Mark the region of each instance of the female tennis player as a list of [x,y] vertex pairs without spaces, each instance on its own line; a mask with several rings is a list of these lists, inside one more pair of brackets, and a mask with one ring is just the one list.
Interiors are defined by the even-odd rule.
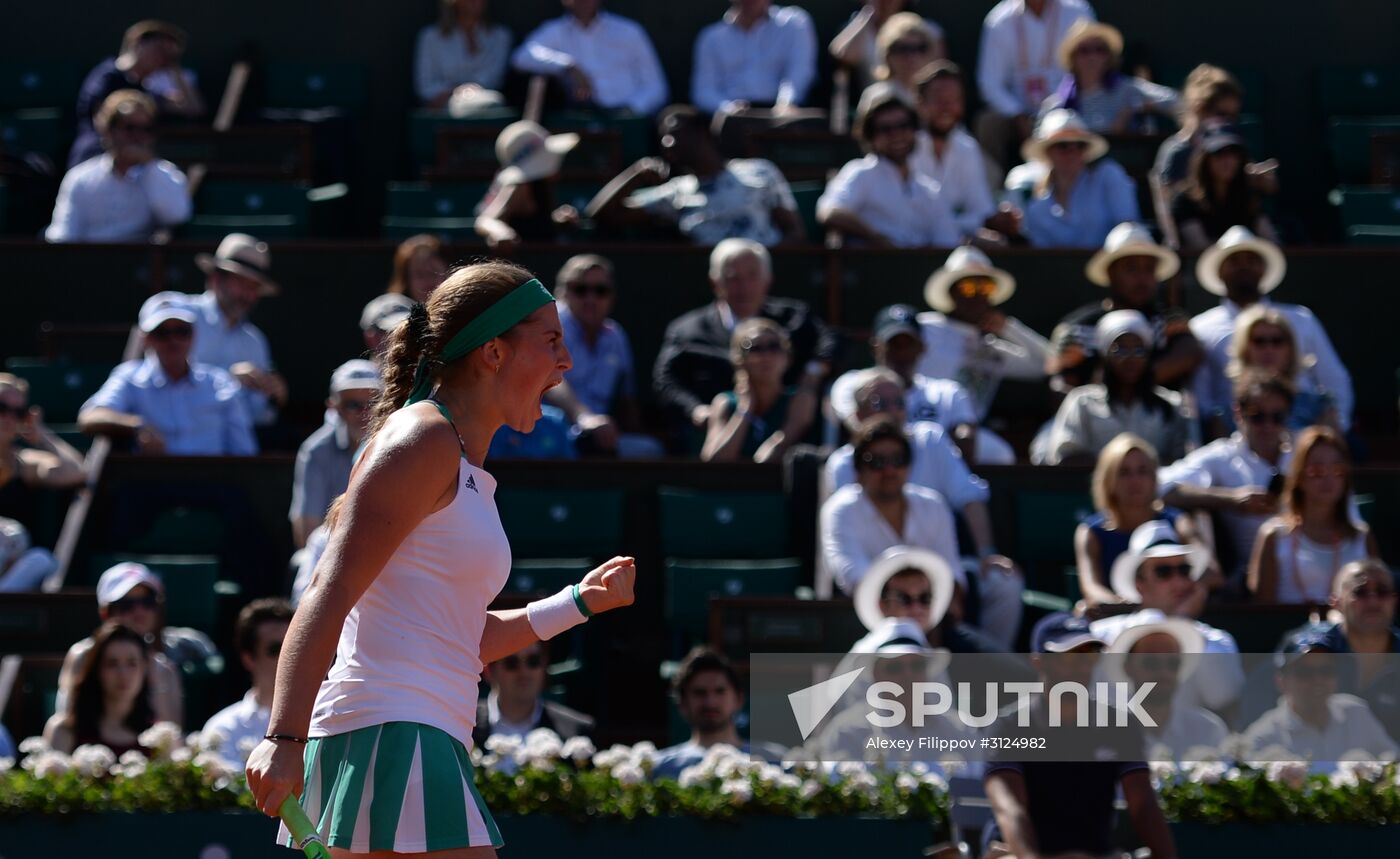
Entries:
[[483,859],[503,843],[498,830],[475,788],[468,749],[477,709],[477,689],[482,665],[571,628],[592,615],[633,602],[634,559],[617,556],[587,574],[580,583],[518,611],[486,611],[508,577],[512,556],[493,501],[496,480],[481,467],[493,434],[504,424],[528,432],[540,416],[540,400],[572,365],[552,296],[528,271],[494,260],[457,269],[392,333],[383,371],[385,384],[363,453],[333,514],[330,542],[291,625],[282,649],[268,735],[250,756],[246,777],[259,810],[273,816],[287,795],[296,795],[336,857],[426,855],[439,859]]

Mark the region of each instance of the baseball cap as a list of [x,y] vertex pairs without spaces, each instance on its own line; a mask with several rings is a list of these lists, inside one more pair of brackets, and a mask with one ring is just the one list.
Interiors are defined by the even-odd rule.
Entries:
[[1065,612],[1055,612],[1041,619],[1034,627],[1031,634],[1031,651],[1038,653],[1060,653],[1067,652],[1087,643],[1103,644],[1102,640],[1094,633],[1088,621]]
[[1321,632],[1313,629],[1306,629],[1289,636],[1275,654],[1274,659],[1275,666],[1281,669],[1286,668],[1304,655],[1314,652],[1328,653],[1333,652],[1331,647]]
[[898,304],[884,307],[877,313],[873,325],[874,337],[881,342],[886,342],[899,334],[906,334],[920,338],[920,328],[916,318],[917,312],[915,308],[906,304]]
[[158,575],[142,564],[124,561],[102,572],[97,585],[97,598],[100,607],[105,607],[122,598],[136,586],[145,585],[151,588],[158,594],[164,594],[163,584]]
[[336,368],[331,377],[330,390],[333,394],[349,390],[382,390],[382,379],[378,368],[373,362],[363,359],[352,359]]
[[188,296],[182,293],[171,291],[164,291],[151,296],[143,303],[138,314],[138,324],[141,331],[149,334],[163,323],[172,319],[185,322],[192,325],[196,322],[197,316]]
[[398,293],[386,293],[373,299],[365,305],[360,318],[360,329],[376,328],[386,333],[393,330],[407,317],[414,307],[415,302],[406,296]]
[[1202,130],[1199,145],[1201,149],[1207,153],[1214,153],[1230,147],[1246,148],[1247,144],[1236,127],[1227,123],[1213,122],[1206,124]]

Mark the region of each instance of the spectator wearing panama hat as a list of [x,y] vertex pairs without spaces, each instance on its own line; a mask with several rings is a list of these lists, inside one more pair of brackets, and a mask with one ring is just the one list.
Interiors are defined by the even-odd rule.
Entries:
[[494,250],[503,251],[523,241],[553,241],[561,228],[578,222],[578,211],[571,205],[556,206],[556,180],[566,155],[578,145],[580,138],[576,133],[550,134],[541,124],[528,120],[521,120],[509,125],[500,132],[495,143],[495,151],[501,167],[479,207],[474,229]]
[[979,420],[985,420],[1002,378],[1043,380],[1049,344],[1046,339],[1015,318],[994,309],[1011,298],[1016,288],[1016,281],[1007,271],[994,267],[983,251],[969,245],[956,248],[941,267],[926,280],[924,298],[933,310],[917,315],[925,347],[918,372],[926,377],[955,379],[962,383],[974,401]]
[[1104,134],[1120,134],[1147,129],[1134,121],[1148,113],[1175,116],[1180,98],[1175,90],[1120,72],[1123,38],[1118,29],[1106,23],[1085,19],[1075,23],[1059,46],[1059,61],[1066,73],[1056,91],[1042,103],[1040,116],[1060,107],[1075,110],[1091,130]]
[[1267,296],[1283,281],[1287,268],[1285,256],[1276,244],[1253,234],[1246,226],[1235,226],[1202,254],[1196,266],[1196,280],[1204,290],[1223,299],[1218,305],[1190,319],[1190,330],[1204,347],[1204,361],[1195,376],[1193,389],[1198,402],[1198,412],[1206,419],[1227,413],[1232,401],[1232,383],[1227,372],[1237,320],[1242,311],[1256,305],[1276,308],[1284,314],[1293,328],[1297,355],[1313,357],[1310,373],[1320,387],[1333,397],[1342,429],[1349,428],[1355,400],[1351,378],[1320,321],[1308,308],[1294,304],[1273,303]]
[[1090,382],[1101,358],[1095,346],[1094,327],[1105,314],[1119,310],[1132,310],[1142,313],[1154,331],[1149,343],[1152,350],[1154,379],[1158,384],[1175,385],[1189,378],[1202,360],[1201,347],[1192,336],[1186,317],[1162,309],[1158,301],[1159,284],[1175,275],[1181,266],[1178,256],[1170,249],[1156,242],[1146,226],[1126,221],[1116,226],[1084,267],[1087,280],[1107,290],[1106,298],[1083,305],[1064,317],[1052,333],[1050,366],[1054,387],[1063,391]]
[[1206,589],[1201,580],[1210,566],[1210,553],[1200,545],[1184,543],[1169,521],[1153,520],[1135,528],[1127,549],[1115,560],[1109,579],[1114,592],[1125,602],[1142,606],[1138,611],[1094,621],[1093,629],[1112,648],[1126,653],[1135,639],[1130,639],[1126,645],[1118,645],[1119,636],[1138,635],[1137,628],[1170,620],[1188,627],[1197,644],[1182,648],[1183,652],[1212,654],[1181,691],[1183,702],[1218,710],[1233,703],[1244,684],[1244,675],[1237,644],[1231,633],[1195,620],[1205,604]]
[[265,425],[275,421],[277,407],[285,404],[288,394],[286,381],[274,370],[267,337],[249,319],[262,298],[278,295],[281,289],[271,277],[271,255],[267,244],[248,234],[232,233],[224,237],[214,254],[201,253],[196,256],[196,265],[206,274],[206,289],[203,294],[190,297],[190,304],[197,314],[193,360],[226,370],[241,384],[246,408],[256,424]]
[[1122,222],[1139,220],[1140,214],[1134,182],[1117,162],[1107,157],[1108,145],[1105,139],[1088,128],[1075,111],[1059,108],[1048,112],[1038,123],[1034,134],[1021,148],[1026,161],[1040,164],[1042,175],[1031,190],[1025,208],[1022,231],[1032,246],[1094,248],[1102,244],[1112,228]]

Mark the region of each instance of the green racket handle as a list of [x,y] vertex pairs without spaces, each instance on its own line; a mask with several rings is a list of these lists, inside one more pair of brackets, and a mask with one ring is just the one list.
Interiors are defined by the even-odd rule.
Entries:
[[289,795],[278,809],[279,815],[290,833],[297,847],[302,850],[309,859],[332,859],[331,855],[321,839],[315,827],[309,819],[295,796]]

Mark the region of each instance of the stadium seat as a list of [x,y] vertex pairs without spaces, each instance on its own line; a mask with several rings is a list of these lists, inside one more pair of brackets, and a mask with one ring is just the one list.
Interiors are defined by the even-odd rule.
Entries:
[[820,241],[823,231],[817,219],[816,212],[817,202],[826,187],[824,181],[808,180],[789,183],[797,206],[797,210],[806,231],[807,240],[815,242]]
[[357,63],[269,61],[266,65],[266,103],[269,107],[311,109],[329,107],[339,108],[353,113],[362,111],[366,104],[368,92],[368,70],[365,65]]
[[1330,202],[1339,207],[1343,226],[1348,227],[1359,225],[1376,225],[1393,226],[1400,225],[1400,189],[1344,186],[1334,190],[1329,197]]
[[780,493],[702,491],[663,487],[658,490],[662,552],[667,556],[689,558],[770,558],[786,556],[790,551],[788,508],[786,496]]
[[219,605],[221,598],[235,597],[241,592],[237,583],[220,580],[221,565],[218,557],[211,555],[112,553],[94,555],[91,563],[94,578],[104,570],[118,563],[131,562],[144,564],[161,577],[166,593],[166,620],[169,625],[191,627],[212,635],[216,630],[219,617]]
[[1351,246],[1358,247],[1391,248],[1400,248],[1400,226],[1394,225],[1375,225],[1364,224],[1347,226],[1346,231],[1346,243]]
[[[195,216],[181,230],[183,237],[218,239],[233,231],[249,232],[263,238],[297,238],[309,235],[318,219],[316,214],[345,197],[348,190],[344,183],[315,188],[303,183],[277,182],[254,182],[231,180],[209,180],[202,184],[195,198]],[[328,216],[318,220],[328,221]]]
[[825,180],[831,172],[838,170],[848,161],[861,155],[859,144],[849,135],[841,135],[823,131],[789,131],[757,131],[746,134],[746,146],[749,157],[764,158],[776,164],[790,182],[805,180]]
[[383,238],[400,239],[418,233],[429,233],[454,242],[479,242],[474,230],[476,205],[485,193],[487,183],[412,183],[392,182],[388,184],[386,214],[382,222]]
[[[620,145],[617,154],[620,159],[617,172],[627,165],[656,151],[656,132],[653,120],[646,116],[611,116],[592,111],[559,111],[546,114],[541,123],[552,133],[572,131],[586,134],[584,138],[606,132],[617,133]],[[575,159],[575,153],[571,153],[570,158]]]
[[74,102],[84,76],[85,68],[79,64],[64,62],[8,60],[0,63],[0,109],[7,110],[33,108],[69,108]]
[[95,593],[91,590],[66,590],[58,593],[23,592],[19,593],[0,593],[0,654],[27,654],[53,652],[63,653],[73,643],[90,634],[99,622]]
[[107,379],[114,366],[109,363],[85,363],[51,362],[36,358],[15,357],[5,360],[6,370],[25,379],[30,384],[30,403],[43,409],[46,424],[70,424],[76,421],[79,408]]
[[12,152],[42,154],[61,167],[72,136],[70,122],[64,118],[63,111],[56,108],[27,108],[0,115],[0,140],[5,150]]
[[1373,116],[1389,114],[1400,114],[1400,66],[1352,66],[1323,68],[1320,73],[1320,83],[1323,112],[1325,116]]
[[1087,492],[1022,489],[1015,496],[1016,559],[1025,572],[1028,586],[1051,592],[1059,592],[1063,586],[1063,568],[1074,563],[1073,535],[1078,524],[1092,513],[1094,508]]
[[1378,134],[1400,134],[1400,115],[1362,118],[1331,118],[1328,128],[1328,144],[1339,182],[1349,184],[1369,184],[1372,180],[1373,137]]
[[591,559],[582,558],[518,559],[513,562],[510,576],[503,591],[526,594],[553,594],[570,585],[579,582],[595,565]]
[[[54,713],[60,674],[66,647],[56,653],[27,655],[20,658],[19,669],[8,701],[0,702],[3,707],[0,717],[17,738],[40,735],[49,717]],[[72,641],[77,641],[93,631],[89,629]]]
[[213,510],[183,507],[163,510],[155,519],[145,534],[126,541],[124,548],[134,552],[188,555],[219,555],[225,546],[226,530],[223,518]]
[[708,639],[706,627],[709,621],[709,598],[714,596],[790,596],[804,581],[804,571],[800,562],[791,558],[759,560],[681,560],[672,558],[665,562],[664,614],[674,631],[679,633],[686,642]]
[[414,111],[410,118],[410,147],[415,169],[419,171],[432,167],[438,159],[438,132],[442,129],[484,129],[492,131],[489,135],[480,135],[481,144],[470,153],[461,153],[462,158],[470,157],[485,165],[487,174],[493,172],[498,166],[494,150],[495,133],[521,117],[515,108],[499,107],[471,117],[455,118],[443,112],[423,110]]
[[624,492],[619,489],[593,489],[527,488],[500,488],[496,494],[496,502],[514,556],[524,558],[605,558],[617,554],[622,545]]

